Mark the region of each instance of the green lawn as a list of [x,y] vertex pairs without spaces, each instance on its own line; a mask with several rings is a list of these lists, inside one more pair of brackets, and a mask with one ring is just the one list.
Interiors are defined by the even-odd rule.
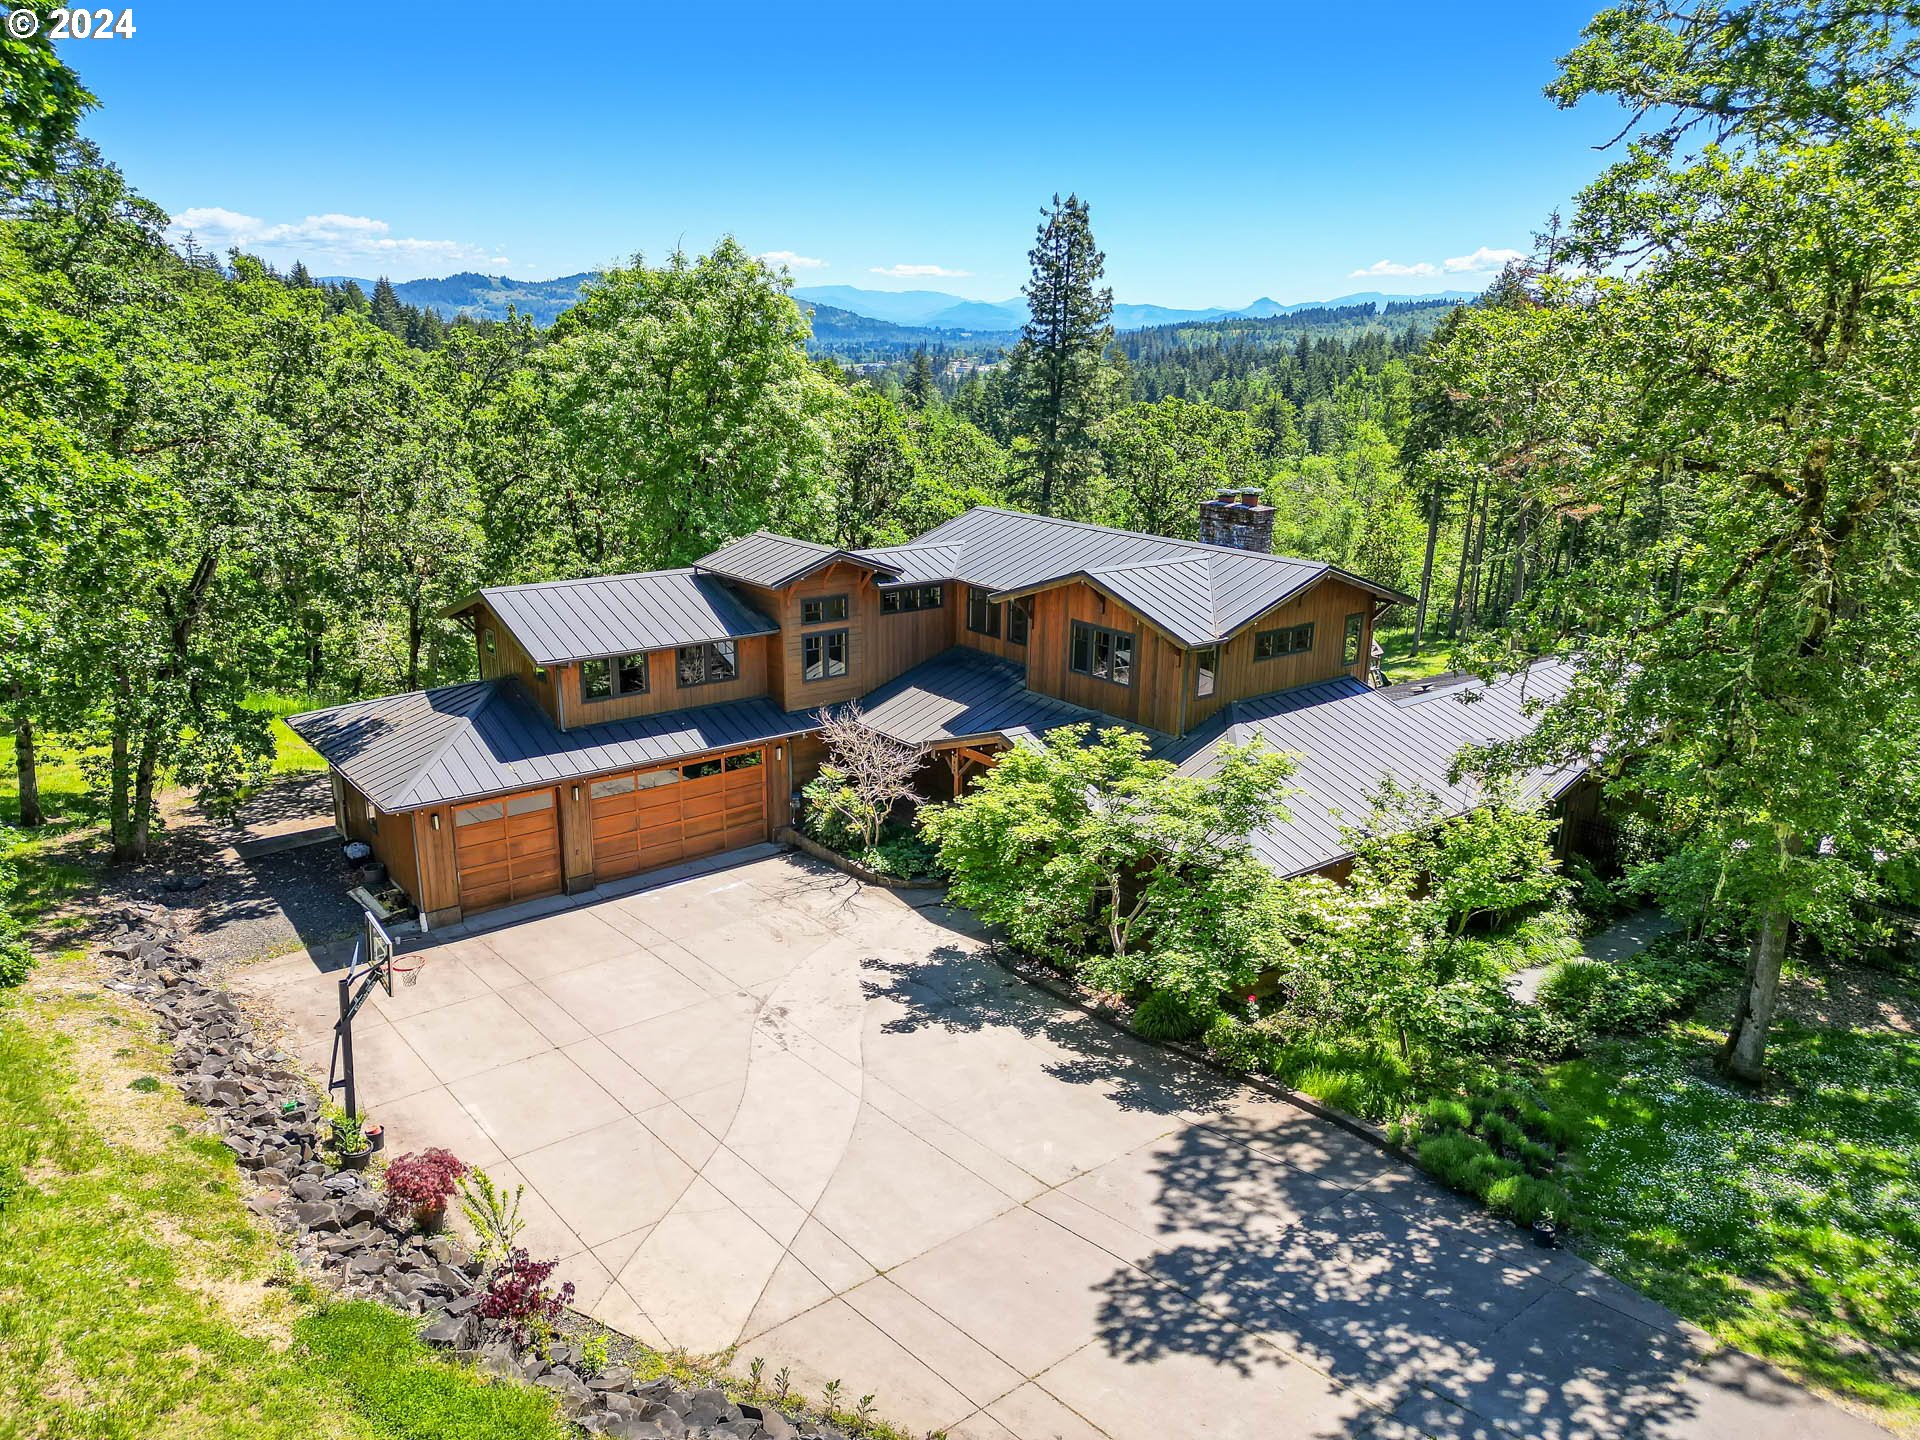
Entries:
[[138,1011],[86,986],[81,960],[59,964],[57,982],[0,998],[0,1417],[0,1434],[81,1440],[279,1440],[496,1440],[559,1440],[569,1432],[542,1391],[485,1382],[475,1372],[438,1360],[414,1336],[410,1322],[367,1304],[327,1304],[291,1275],[275,1243],[242,1209],[239,1173],[218,1140],[192,1130],[198,1118],[167,1084],[140,1084],[141,1076],[164,1074],[164,1055]]
[[1723,1085],[1710,1066],[1721,1033],[1696,1025],[1676,1026],[1664,1036],[1619,1043],[1548,1072],[1544,1086],[1557,1113],[1580,1122],[1586,1135],[1565,1178],[1584,1215],[1581,1249],[1599,1264],[1718,1336],[1825,1386],[1882,1406],[1910,1425],[1920,1414],[1920,1158],[1920,1037],[1887,1031],[1814,1030],[1784,1022],[1769,1051],[1779,1084],[1762,1095]]
[[1395,684],[1429,677],[1447,672],[1450,643],[1444,636],[1436,637],[1430,634],[1420,655],[1411,655],[1412,631],[1410,627],[1377,631],[1375,637],[1384,651],[1381,667],[1388,682]]

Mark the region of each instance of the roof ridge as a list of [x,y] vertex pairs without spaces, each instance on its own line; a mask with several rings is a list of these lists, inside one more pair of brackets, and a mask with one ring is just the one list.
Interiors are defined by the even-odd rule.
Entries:
[[[503,688],[517,684],[515,677],[493,677],[470,682],[477,690],[483,687],[488,691],[471,709],[463,711],[461,716],[471,723],[499,696]],[[436,744],[431,752],[414,767],[405,794],[410,796],[421,777],[444,756],[460,735],[459,727],[449,727],[449,733]]]
[[1304,557],[1241,549],[1237,547],[1216,545],[1199,541],[1135,531],[1062,517],[1043,515],[999,506],[979,505],[936,526],[937,530],[976,511],[985,511],[1080,529],[1180,546],[1207,553],[1247,556],[1254,559],[1280,561],[1301,565],[1331,567],[1329,562]]
[[507,585],[482,586],[477,593],[484,594],[540,588],[544,589],[589,584],[605,583],[661,576],[686,575],[699,576],[697,566],[686,566],[602,575],[575,576],[563,579],[523,582]]

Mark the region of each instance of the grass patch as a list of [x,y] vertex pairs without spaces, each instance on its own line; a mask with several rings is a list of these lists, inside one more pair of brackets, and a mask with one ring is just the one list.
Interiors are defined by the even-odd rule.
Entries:
[[0,1415],[4,1434],[96,1440],[375,1440],[435,1436],[561,1437],[549,1398],[521,1387],[490,1386],[433,1358],[402,1319],[380,1333],[377,1360],[361,1375],[345,1376],[328,1338],[372,1334],[374,1323],[320,1304],[304,1284],[269,1285],[289,1277],[280,1250],[243,1210],[240,1175],[224,1148],[169,1086],[133,1087],[132,1080],[164,1070],[166,1058],[140,1013],[91,985],[84,962],[53,962],[29,988],[0,1000]]
[[1889,1032],[1814,1030],[1783,1022],[1769,1049],[1779,1085],[1759,1096],[1718,1082],[1710,1065],[1721,1035],[1701,1026],[1675,1026],[1666,1035],[1612,1044],[1545,1073],[1541,1088],[1556,1114],[1578,1126],[1577,1161],[1562,1174],[1584,1219],[1582,1250],[1610,1271],[1721,1338],[1835,1390],[1884,1407],[1911,1423],[1920,1409],[1920,1142],[1920,1038]]
[[1411,654],[1413,630],[1409,627],[1376,631],[1375,637],[1384,652],[1380,668],[1390,684],[1428,678],[1448,672],[1451,643],[1445,636],[1429,634],[1420,655]]
[[248,697],[247,707],[272,715],[271,725],[275,748],[270,773],[274,776],[324,770],[327,764],[318,753],[287,726],[285,717],[337,703],[333,698],[319,696],[282,694],[257,694]]

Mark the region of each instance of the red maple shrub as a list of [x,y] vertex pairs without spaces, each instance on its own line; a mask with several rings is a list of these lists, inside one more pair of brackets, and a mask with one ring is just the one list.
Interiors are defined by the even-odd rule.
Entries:
[[467,1171],[467,1166],[449,1151],[438,1147],[396,1157],[386,1168],[383,1187],[389,1196],[412,1207],[417,1212],[438,1210],[444,1207],[454,1194],[457,1182]]
[[567,1281],[556,1294],[548,1290],[547,1282],[557,1264],[557,1260],[534,1261],[523,1248],[515,1248],[494,1268],[477,1310],[483,1319],[499,1321],[517,1344],[526,1345],[536,1332],[544,1332],[555,1323],[574,1296],[576,1286]]

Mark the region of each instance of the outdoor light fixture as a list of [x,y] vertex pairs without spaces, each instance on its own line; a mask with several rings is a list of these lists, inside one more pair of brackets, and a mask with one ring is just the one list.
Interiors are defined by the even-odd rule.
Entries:
[[576,784],[571,787],[571,799],[576,802],[580,799],[580,787]]
[[436,811],[430,815],[430,822],[433,829],[437,832],[441,827],[441,818],[440,813]]

